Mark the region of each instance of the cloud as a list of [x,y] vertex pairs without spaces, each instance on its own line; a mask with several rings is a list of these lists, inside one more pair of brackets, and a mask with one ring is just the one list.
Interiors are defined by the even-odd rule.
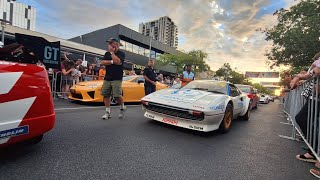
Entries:
[[296,2],[292,0],[184,0],[124,0],[118,1],[102,0],[82,1],[74,0],[36,1],[32,0],[32,4],[38,8],[38,21],[37,26],[38,31],[65,38],[69,38],[95,30],[118,24],[122,24],[132,29],[137,30],[140,22],[156,19],[161,16],[170,16],[179,28],[179,36],[182,40],[179,49],[186,50],[200,49],[206,51],[209,55],[207,62],[214,70],[218,69],[223,63],[228,62],[234,67],[236,67],[243,72],[247,70],[268,70],[266,63],[267,59],[264,55],[265,51],[270,45],[265,40],[264,35],[256,31],[256,29],[270,27],[276,23],[276,19],[272,15],[274,9],[278,9]]

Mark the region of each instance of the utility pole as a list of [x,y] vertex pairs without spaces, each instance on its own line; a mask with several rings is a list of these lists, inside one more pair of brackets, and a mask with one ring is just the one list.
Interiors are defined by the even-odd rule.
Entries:
[[149,59],[151,59],[151,49],[152,37],[153,32],[152,34],[153,31],[153,28],[151,28],[150,31],[150,37],[149,35],[150,39],[149,54]]

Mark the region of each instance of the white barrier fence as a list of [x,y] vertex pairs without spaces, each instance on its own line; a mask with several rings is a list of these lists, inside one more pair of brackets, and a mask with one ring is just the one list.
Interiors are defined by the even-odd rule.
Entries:
[[283,122],[282,124],[292,125],[292,129],[291,136],[278,135],[282,138],[299,141],[299,136],[304,141],[320,163],[320,119],[319,115],[320,115],[319,87],[320,83],[319,84],[320,78],[318,77],[309,80],[305,82],[300,86],[293,90],[287,92],[284,101],[284,113],[286,114],[288,122]]

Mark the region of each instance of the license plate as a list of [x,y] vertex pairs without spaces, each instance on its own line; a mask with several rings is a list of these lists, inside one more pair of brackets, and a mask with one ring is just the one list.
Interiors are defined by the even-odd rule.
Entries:
[[162,121],[163,122],[169,124],[176,125],[179,123],[177,122],[179,121],[166,118],[163,118]]
[[71,93],[75,93],[77,92],[73,89],[71,89],[70,91]]

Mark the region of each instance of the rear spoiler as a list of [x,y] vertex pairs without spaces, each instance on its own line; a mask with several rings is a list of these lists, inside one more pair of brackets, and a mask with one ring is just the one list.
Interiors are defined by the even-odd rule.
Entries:
[[28,51],[33,53],[37,58],[39,60],[46,66],[46,68],[60,69],[61,65],[60,54],[60,41],[56,42],[50,42],[45,39],[41,37],[34,36],[23,34],[15,33],[15,38],[17,43],[25,47]]

